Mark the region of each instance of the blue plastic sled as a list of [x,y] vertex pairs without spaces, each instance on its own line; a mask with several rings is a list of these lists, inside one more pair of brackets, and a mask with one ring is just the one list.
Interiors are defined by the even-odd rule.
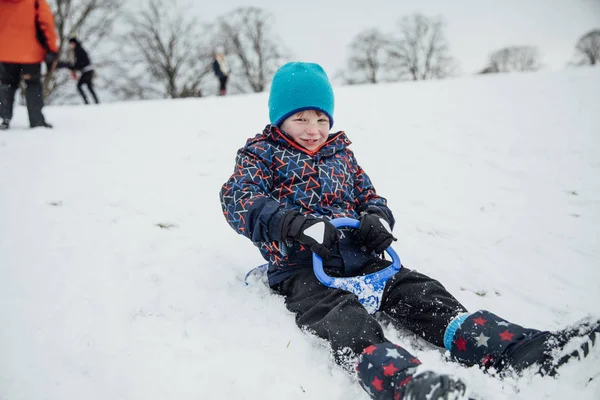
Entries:
[[[316,276],[320,282],[326,286],[334,288],[339,288],[355,294],[358,298],[360,302],[371,315],[378,311],[381,304],[382,297],[386,282],[401,269],[401,261],[399,257],[390,245],[386,250],[392,259],[392,264],[383,270],[370,274],[362,276],[350,277],[331,277],[325,273],[321,257],[313,253],[313,269]],[[338,218],[330,221],[336,228],[345,227],[358,228],[360,221],[350,218]],[[252,275],[260,275],[265,274],[268,268],[268,264],[264,264],[255,268],[248,272],[245,278],[246,285],[248,285],[248,278]]]

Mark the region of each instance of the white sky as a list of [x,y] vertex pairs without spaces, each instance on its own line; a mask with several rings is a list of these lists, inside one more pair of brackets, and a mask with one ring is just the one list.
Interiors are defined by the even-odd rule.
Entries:
[[446,34],[453,56],[458,60],[461,73],[473,73],[483,68],[491,51],[509,45],[537,45],[542,53],[542,61],[547,69],[562,69],[573,57],[575,43],[581,35],[593,28],[600,28],[600,0],[505,0],[501,1],[481,0],[401,0],[353,0],[341,1],[305,0],[301,2],[293,2],[277,0],[221,0],[217,1],[195,2],[190,7],[200,19],[207,22],[239,6],[256,6],[272,12],[275,18],[274,30],[299,60],[317,62],[323,65],[330,75],[345,65],[347,45],[358,32],[378,25],[383,31],[391,31],[400,17],[417,12],[430,16],[440,16],[446,21]]

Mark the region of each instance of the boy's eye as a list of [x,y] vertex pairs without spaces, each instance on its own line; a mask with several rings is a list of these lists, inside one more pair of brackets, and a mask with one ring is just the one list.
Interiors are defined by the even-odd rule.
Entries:
[[328,124],[329,120],[326,118],[321,118],[323,119],[319,119],[318,122],[323,123],[327,122]]

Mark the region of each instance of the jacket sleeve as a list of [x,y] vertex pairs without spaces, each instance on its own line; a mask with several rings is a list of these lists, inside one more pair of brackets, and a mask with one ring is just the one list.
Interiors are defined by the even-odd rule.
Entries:
[[78,46],[75,50],[75,63],[71,69],[80,70],[90,65],[90,62],[88,54],[81,46]]
[[269,189],[273,183],[272,173],[262,160],[255,155],[245,149],[240,149],[238,153],[234,173],[222,187],[220,197],[223,213],[230,226],[239,233],[249,238],[254,242],[263,242],[272,241],[269,235],[268,228],[269,221],[280,210],[280,203],[269,196]]
[[395,221],[392,211],[388,208],[386,199],[378,195],[369,177],[363,169],[358,164],[353,155],[351,157],[351,161],[353,165],[354,177],[354,195],[357,211],[360,213],[365,212],[378,214],[384,217],[389,223],[392,230],[396,222]]
[[39,33],[42,37],[46,46],[46,50],[54,53],[58,53],[58,39],[55,26],[53,14],[46,0],[39,0],[39,7],[37,11],[40,31]]

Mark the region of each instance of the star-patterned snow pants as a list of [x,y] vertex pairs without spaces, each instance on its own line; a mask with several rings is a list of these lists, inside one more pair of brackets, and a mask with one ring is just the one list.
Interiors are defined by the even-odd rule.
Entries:
[[[287,308],[296,315],[296,321],[299,327],[305,329],[330,342],[335,357],[340,361],[351,350],[354,355],[358,355],[371,345],[388,342],[378,321],[364,309],[355,295],[343,290],[326,287],[318,281],[311,268],[295,274],[278,285],[275,289],[284,296]],[[451,320],[458,314],[466,312],[465,308],[436,280],[415,271],[403,268],[387,282],[380,311],[395,324],[410,330],[436,346],[443,347],[443,339],[446,328]]]

